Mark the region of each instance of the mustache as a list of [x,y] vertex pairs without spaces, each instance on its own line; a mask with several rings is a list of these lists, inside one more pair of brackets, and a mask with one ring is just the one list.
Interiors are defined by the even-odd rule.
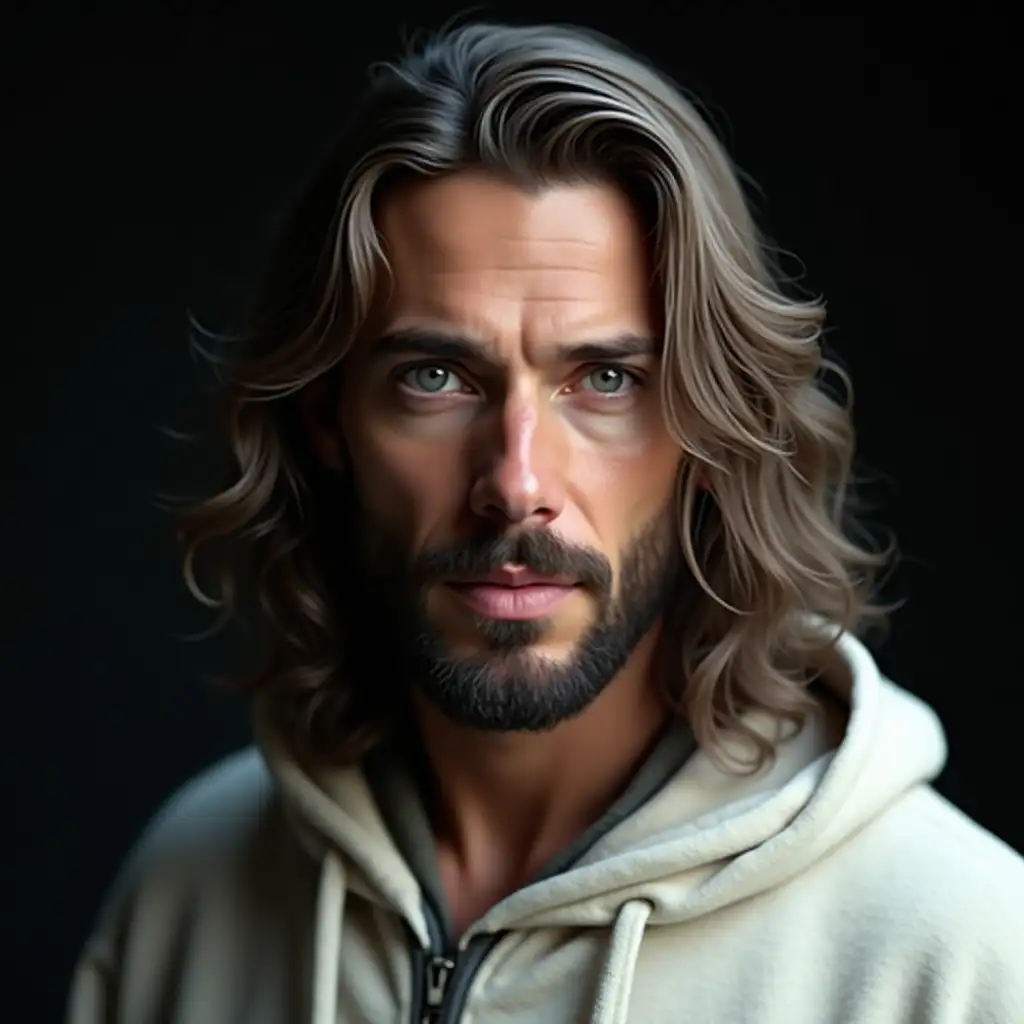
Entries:
[[608,594],[612,584],[612,567],[605,557],[593,549],[568,544],[547,529],[533,529],[524,532],[491,536],[478,536],[464,543],[421,552],[412,568],[417,584],[423,586],[446,580],[454,576],[481,575],[497,571],[507,564],[521,565],[531,572],[543,575],[562,575],[578,580],[582,586],[602,594]]

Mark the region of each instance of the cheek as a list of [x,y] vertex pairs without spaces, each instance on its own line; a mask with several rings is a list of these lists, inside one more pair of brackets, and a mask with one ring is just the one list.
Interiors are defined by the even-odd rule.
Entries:
[[585,523],[580,524],[610,561],[616,578],[620,575],[623,559],[635,540],[664,515],[674,498],[676,474],[682,458],[678,447],[667,438],[664,442],[631,452],[592,448],[577,451],[574,461],[573,484],[576,504]]
[[673,496],[676,476],[683,455],[659,418],[647,409],[632,415],[615,416],[588,422],[586,428],[573,431],[573,484],[588,507],[605,522],[604,527],[629,534],[663,509]]
[[465,492],[463,452],[458,442],[440,443],[435,439],[428,441],[378,427],[356,439],[351,446],[351,458],[357,489],[365,509],[370,515],[398,530],[415,544],[435,533],[451,520]]
[[680,459],[677,449],[661,451],[647,450],[629,456],[620,453],[594,452],[581,453],[576,460],[575,485],[585,505],[591,509],[599,531],[613,541],[626,539],[645,526],[653,518],[662,512],[673,496],[676,474]]

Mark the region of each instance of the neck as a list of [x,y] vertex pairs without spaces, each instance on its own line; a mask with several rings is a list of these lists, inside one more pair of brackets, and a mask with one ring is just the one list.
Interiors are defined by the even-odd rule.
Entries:
[[626,667],[583,713],[542,734],[488,734],[455,725],[423,700],[415,708],[424,749],[431,766],[434,786],[431,810],[443,875],[458,879],[458,886],[492,890],[495,899],[531,879],[548,861],[594,823],[625,788],[666,721],[666,708],[652,684],[652,658],[657,636],[652,632],[638,647]]

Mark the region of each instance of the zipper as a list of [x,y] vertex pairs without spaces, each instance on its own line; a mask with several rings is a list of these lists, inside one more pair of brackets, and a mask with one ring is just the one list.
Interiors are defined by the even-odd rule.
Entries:
[[507,933],[502,932],[491,935],[482,935],[472,939],[462,951],[451,954],[440,954],[416,948],[415,964],[418,969],[413,978],[419,977],[418,999],[414,1001],[413,1024],[458,1024],[462,1016],[472,982],[485,959]]
[[424,989],[423,1010],[420,1016],[421,1024],[439,1024],[450,980],[454,974],[456,966],[455,961],[446,956],[432,955],[426,958],[424,973]]
[[429,936],[429,947],[424,949],[409,930],[413,943],[413,985],[412,1024],[458,1024],[463,1012],[473,978],[488,955],[507,933],[503,932],[475,937],[461,951],[445,935],[440,916],[425,899],[423,908]]

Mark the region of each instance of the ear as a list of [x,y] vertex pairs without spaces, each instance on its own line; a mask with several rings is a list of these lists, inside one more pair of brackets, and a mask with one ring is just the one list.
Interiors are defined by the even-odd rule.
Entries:
[[318,460],[328,469],[339,472],[344,470],[346,461],[338,411],[332,399],[336,389],[330,388],[329,379],[326,375],[318,378],[305,387],[299,396],[300,417],[308,440]]

